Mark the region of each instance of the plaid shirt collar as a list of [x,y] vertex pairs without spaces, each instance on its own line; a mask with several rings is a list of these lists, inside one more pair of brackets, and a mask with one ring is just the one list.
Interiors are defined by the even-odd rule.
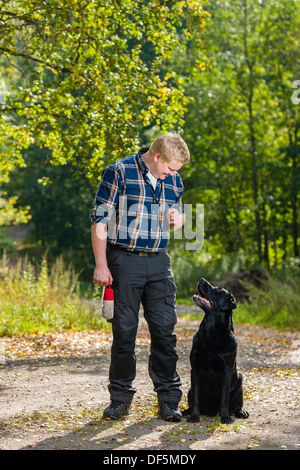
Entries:
[[148,151],[150,149],[146,148],[141,148],[138,152],[135,158],[137,162],[139,168],[143,176],[143,182],[144,184],[148,184],[150,189],[153,196],[153,200],[154,200],[156,204],[159,204],[162,193],[163,187],[163,181],[157,177],[156,190],[154,190],[151,182],[148,176],[148,172],[150,172],[150,171],[142,157],[142,155]]
[[143,176],[145,176],[149,170],[147,166],[142,157],[142,154],[146,153],[149,149],[147,148],[141,148],[136,155],[136,160],[141,172],[142,172]]

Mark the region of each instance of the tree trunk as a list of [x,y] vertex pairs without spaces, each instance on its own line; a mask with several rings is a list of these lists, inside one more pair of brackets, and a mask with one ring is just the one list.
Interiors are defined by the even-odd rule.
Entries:
[[247,6],[247,0],[243,0],[244,24],[244,32],[243,37],[244,51],[249,74],[249,79],[248,83],[249,87],[248,92],[247,106],[248,110],[249,118],[248,122],[250,139],[250,152],[252,159],[252,185],[253,193],[254,207],[256,230],[255,236],[257,245],[257,251],[259,262],[262,262],[262,236],[259,203],[259,187],[258,182],[257,159],[256,140],[254,127],[253,104],[253,93],[254,89],[253,78],[253,71],[254,59],[250,60],[248,51],[247,38],[248,13]]

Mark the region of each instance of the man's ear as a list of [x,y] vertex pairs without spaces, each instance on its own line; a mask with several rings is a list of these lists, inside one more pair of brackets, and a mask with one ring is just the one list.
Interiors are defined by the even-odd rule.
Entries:
[[156,164],[161,158],[161,157],[160,153],[156,152],[158,153],[154,154],[153,159]]
[[222,299],[221,305],[221,309],[224,310],[232,310],[236,308],[237,307],[237,303],[235,299],[231,293],[228,293],[224,299]]

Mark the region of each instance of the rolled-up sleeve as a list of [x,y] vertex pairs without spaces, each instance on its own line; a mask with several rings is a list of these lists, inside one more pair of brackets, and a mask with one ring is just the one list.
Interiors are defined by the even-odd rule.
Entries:
[[106,224],[109,223],[113,215],[119,200],[120,190],[120,176],[115,165],[113,164],[103,170],[98,188],[96,194],[94,202],[93,210],[90,214],[91,224],[95,224],[101,222]]

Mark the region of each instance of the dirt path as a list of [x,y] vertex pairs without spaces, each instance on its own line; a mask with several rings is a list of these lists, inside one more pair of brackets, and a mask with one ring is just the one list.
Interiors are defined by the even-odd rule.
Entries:
[[[158,418],[156,397],[148,373],[149,338],[145,322],[141,320],[137,343],[137,377],[135,381],[137,392],[129,415],[118,423],[101,419],[103,409],[108,403],[107,381],[110,355],[111,333],[95,332],[71,332],[24,336],[16,338],[0,338],[1,344],[5,351],[5,364],[0,365],[0,450],[45,449],[152,450],[195,451],[205,449],[275,449],[300,449],[299,388],[300,335],[296,333],[236,325],[235,330],[239,340],[238,368],[244,375],[244,407],[250,414],[249,420],[236,420],[230,425],[221,425],[218,418],[202,417],[199,424],[188,424],[185,419],[180,423],[167,423]],[[177,326],[179,363],[178,369],[183,385],[182,409],[186,404],[186,396],[190,382],[189,353],[194,333],[198,327],[198,323],[179,320]]]

